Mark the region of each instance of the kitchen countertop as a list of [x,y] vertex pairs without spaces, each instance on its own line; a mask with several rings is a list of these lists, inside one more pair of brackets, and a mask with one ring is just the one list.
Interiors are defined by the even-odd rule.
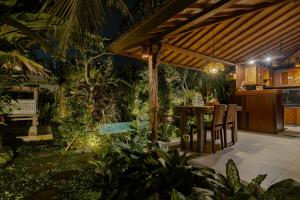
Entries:
[[283,104],[283,106],[293,108],[300,108],[300,104]]

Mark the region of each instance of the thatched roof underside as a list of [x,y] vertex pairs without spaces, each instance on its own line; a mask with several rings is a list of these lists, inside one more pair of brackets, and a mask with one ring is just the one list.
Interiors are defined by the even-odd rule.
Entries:
[[[270,56],[284,58],[293,54],[300,49],[300,0],[199,0],[167,0],[162,6],[111,44],[110,49],[113,53],[140,59],[143,46],[152,43],[160,42],[163,48],[160,58],[161,62],[191,68],[201,69],[211,60],[220,60],[229,65],[247,61],[250,59],[261,59],[266,56]],[[214,41],[214,55],[213,52],[213,39]]]

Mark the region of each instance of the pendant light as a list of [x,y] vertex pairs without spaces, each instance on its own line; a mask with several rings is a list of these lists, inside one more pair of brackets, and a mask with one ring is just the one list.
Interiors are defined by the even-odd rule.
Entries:
[[[220,71],[224,71],[225,67],[223,63],[214,61],[212,61],[206,66],[205,66],[204,70],[205,72],[214,74],[219,72]],[[213,34],[213,50],[212,54],[214,58],[214,42],[215,44],[214,39],[214,31]]]

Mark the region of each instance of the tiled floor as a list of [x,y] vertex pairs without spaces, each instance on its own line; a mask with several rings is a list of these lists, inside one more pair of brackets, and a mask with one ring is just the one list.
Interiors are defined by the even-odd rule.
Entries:
[[225,166],[228,159],[233,159],[235,162],[240,172],[241,179],[245,181],[250,181],[259,174],[269,174],[261,186],[266,187],[283,179],[290,178],[300,181],[300,137],[291,137],[267,135],[244,132],[238,132],[238,143],[233,146],[229,146],[224,150],[218,151],[214,154],[210,154],[206,156],[201,156],[190,161],[190,164],[195,165],[203,165],[211,167],[222,173],[225,173]]

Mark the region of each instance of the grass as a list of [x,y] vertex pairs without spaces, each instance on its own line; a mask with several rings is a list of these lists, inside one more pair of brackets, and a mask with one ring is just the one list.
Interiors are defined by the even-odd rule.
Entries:
[[93,160],[93,154],[77,154],[64,152],[56,149],[51,148],[31,147],[22,146],[17,149],[16,156],[12,163],[5,168],[0,170],[0,199],[7,200],[31,199],[36,200],[40,199],[44,200],[53,199],[97,199],[102,195],[96,191],[100,191],[97,185],[97,177],[94,172],[94,166],[89,162]]

